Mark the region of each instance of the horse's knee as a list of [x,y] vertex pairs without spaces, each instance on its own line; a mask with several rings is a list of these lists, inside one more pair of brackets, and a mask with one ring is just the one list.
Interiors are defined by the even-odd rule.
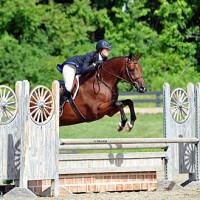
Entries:
[[116,101],[115,104],[117,107],[121,107],[123,105],[121,101]]
[[127,104],[129,107],[133,107],[134,105],[133,101],[129,99],[127,100]]

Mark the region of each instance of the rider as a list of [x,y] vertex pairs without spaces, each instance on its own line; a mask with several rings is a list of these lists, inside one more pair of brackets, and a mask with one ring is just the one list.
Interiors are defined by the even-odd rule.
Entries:
[[75,75],[75,74],[79,74],[82,75],[90,71],[95,71],[99,65],[101,65],[103,61],[107,60],[108,55],[109,57],[110,50],[112,46],[111,45],[107,40],[103,39],[103,40],[98,41],[96,45],[96,51],[90,52],[84,55],[76,56],[74,56],[66,60],[63,64],[59,65],[58,63],[57,68],[61,73],[62,73],[64,78],[65,86],[63,89],[62,93],[60,96],[60,115],[62,112],[64,103],[71,98],[71,92]]

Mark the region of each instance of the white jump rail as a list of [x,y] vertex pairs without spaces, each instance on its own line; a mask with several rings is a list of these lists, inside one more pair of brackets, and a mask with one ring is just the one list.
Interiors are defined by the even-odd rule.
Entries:
[[168,147],[170,143],[171,144],[178,144],[185,143],[196,144],[200,141],[196,138],[145,138],[119,138],[121,139],[115,138],[100,138],[98,139],[61,139],[60,142],[60,150],[104,150],[125,149],[143,149],[160,148],[164,149]]
[[198,139],[194,137],[195,138],[107,138],[89,139],[61,139],[60,142],[61,145],[64,145],[69,144],[67,145],[74,144],[112,144],[138,144],[151,143],[149,144],[156,143],[192,143],[196,143],[199,141]]
[[75,145],[60,145],[60,150],[112,150],[121,149],[125,150],[130,149],[148,149],[157,148],[164,149],[168,147],[166,143],[162,143],[164,144],[95,144]]

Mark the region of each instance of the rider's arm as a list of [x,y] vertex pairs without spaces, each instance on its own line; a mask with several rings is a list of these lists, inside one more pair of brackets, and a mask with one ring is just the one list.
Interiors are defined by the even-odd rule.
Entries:
[[86,67],[83,67],[81,74],[84,74],[89,72],[90,71],[95,71],[96,69],[94,63],[93,64]]
[[85,67],[84,66],[82,71],[81,74],[84,74],[90,71],[94,71],[101,65],[103,61],[97,61],[88,66]]
[[92,52],[87,54],[86,54],[84,58],[83,67],[82,65],[82,70],[81,74],[84,74],[90,71],[94,71],[96,70],[95,66],[96,68],[95,61],[96,59],[94,57],[94,53]]

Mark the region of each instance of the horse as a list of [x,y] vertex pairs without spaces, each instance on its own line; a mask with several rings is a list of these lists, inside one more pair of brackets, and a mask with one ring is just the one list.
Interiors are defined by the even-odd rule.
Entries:
[[[142,76],[142,68],[138,61],[141,56],[134,57],[133,53],[129,53],[131,54],[128,56],[115,57],[103,62],[103,64],[94,72],[92,71],[84,75],[79,78],[79,84],[80,86],[76,97],[73,102],[78,109],[79,113],[78,115],[67,101],[63,107],[63,112],[60,118],[60,126],[67,126],[85,122],[91,122],[102,118],[106,115],[111,117],[119,111],[121,115],[121,121],[118,125],[117,131],[123,130],[126,124],[127,131],[129,131],[133,128],[136,117],[133,101],[129,99],[118,101],[118,92],[117,85],[120,80],[124,81],[128,83],[133,87],[140,93],[144,93],[146,90],[146,85]],[[128,106],[130,110],[130,122],[127,123],[127,118],[124,111],[124,106]],[[63,86],[60,86],[60,91]]]

